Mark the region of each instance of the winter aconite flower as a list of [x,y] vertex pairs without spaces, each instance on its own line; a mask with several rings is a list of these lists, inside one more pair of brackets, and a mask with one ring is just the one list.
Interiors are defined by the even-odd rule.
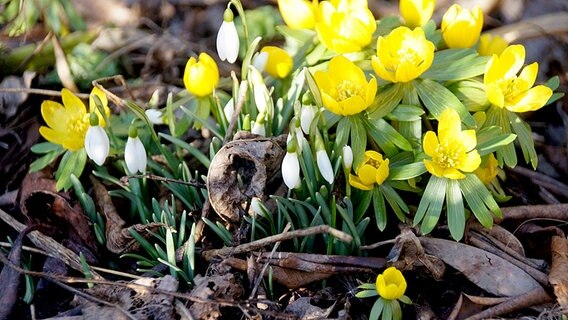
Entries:
[[317,71],[314,76],[322,96],[324,106],[330,111],[336,114],[346,116],[358,114],[366,109],[374,100],[377,89],[377,81],[373,76],[368,83],[363,71],[353,63],[343,56],[337,56],[330,60],[328,71]]
[[478,42],[483,25],[483,13],[479,5],[472,10],[464,9],[459,4],[454,4],[447,10],[442,19],[441,28],[443,38],[446,44],[450,48],[471,48]]
[[223,22],[218,32],[216,42],[217,51],[220,59],[223,61],[227,60],[230,63],[234,63],[237,59],[239,51],[239,37],[233,20],[234,18],[233,14],[230,8],[227,8],[224,13]]
[[494,178],[498,175],[498,161],[492,153],[487,157],[487,159],[483,161],[479,168],[475,170],[474,174],[475,173],[481,182],[486,185],[489,185]]
[[109,139],[106,133],[103,128],[99,124],[99,119],[95,112],[90,114],[90,125],[86,133],[84,146],[88,157],[95,162],[99,166],[103,165],[105,161],[109,154],[110,148],[110,144]]
[[376,22],[370,10],[368,9],[366,0],[332,0],[319,2],[318,13],[319,19],[316,24],[316,30],[320,41],[327,48],[337,53],[343,53],[358,52],[371,43],[373,34],[376,28]]
[[478,54],[485,56],[491,56],[494,54],[499,55],[509,46],[508,42],[498,35],[484,34],[479,38]]
[[400,0],[399,6],[400,8],[400,12],[405,22],[406,26],[411,28],[418,27],[422,27],[425,23],[429,21],[432,16],[434,9],[435,4],[435,0]]
[[423,143],[424,151],[431,160],[424,160],[425,167],[434,176],[452,179],[461,179],[465,178],[464,172],[473,172],[479,167],[481,160],[479,153],[475,148],[477,144],[476,134],[475,130],[462,130],[459,114],[453,109],[447,108],[443,112],[439,120],[438,129],[438,136],[433,131],[429,131],[425,134]]
[[388,267],[383,273],[378,275],[376,281],[376,289],[379,294],[383,299],[388,300],[395,300],[401,298],[404,294],[406,290],[407,286],[406,280],[400,271],[394,267]]
[[130,126],[128,134],[128,139],[125,147],[124,156],[127,168],[130,173],[134,174],[138,172],[143,173],[146,171],[147,159],[146,151],[144,146],[138,136],[136,127]]
[[317,1],[297,0],[278,0],[278,7],[282,17],[287,26],[293,29],[311,29],[315,28],[316,18]]
[[199,56],[199,61],[193,57],[189,59],[186,65],[183,78],[184,84],[187,90],[194,95],[198,97],[203,97],[211,94],[219,81],[219,73],[217,65],[213,59],[207,53],[201,53]]
[[[83,102],[69,90],[64,88],[61,92],[63,105],[53,101],[47,100],[42,103],[41,108],[41,112],[47,126],[41,126],[39,130],[40,134],[47,140],[53,143],[61,145],[65,149],[73,151],[83,148],[85,140],[85,136],[89,126],[89,114]],[[106,96],[101,90],[95,87],[90,94],[98,97],[107,116],[109,116],[110,112]],[[90,97],[89,112],[95,112],[99,118],[99,125],[104,128],[105,125],[104,117],[99,112],[96,106],[94,98]]]
[[383,159],[383,156],[379,153],[373,150],[365,151],[363,162],[355,171],[357,175],[349,174],[349,183],[354,187],[363,190],[372,190],[375,184],[380,185],[386,180],[389,174],[389,159]]
[[417,78],[432,65],[435,47],[433,43],[427,40],[422,29],[418,27],[413,30],[403,26],[395,29],[388,35],[384,37],[378,37],[377,42],[376,56],[372,56],[372,66],[376,74],[381,78],[387,81],[394,82],[407,82]]
[[272,46],[266,46],[261,49],[261,53],[267,53],[267,60],[264,69],[268,74],[275,78],[285,78],[291,71],[293,66],[293,62],[292,58],[288,52],[278,47]]
[[484,77],[484,82],[488,99],[494,105],[501,108],[505,108],[513,112],[524,112],[537,110],[544,106],[553,93],[551,89],[543,85],[533,86],[538,73],[538,63],[535,62],[523,68],[525,57],[525,48],[521,45],[511,45],[505,49],[500,56],[495,55],[489,60]]

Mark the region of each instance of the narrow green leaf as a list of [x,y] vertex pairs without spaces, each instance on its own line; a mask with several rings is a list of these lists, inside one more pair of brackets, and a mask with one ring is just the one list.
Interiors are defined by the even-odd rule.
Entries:
[[431,177],[422,196],[417,212],[414,218],[413,224],[416,225],[421,222],[421,231],[426,234],[433,230],[439,219],[444,202],[447,183],[447,178],[439,178],[435,176],[431,176]]
[[382,190],[385,198],[399,219],[400,221],[404,222],[406,217],[404,213],[409,214],[409,209],[404,201],[396,191],[388,183],[384,183],[380,187]]
[[507,112],[508,117],[514,131],[517,135],[519,144],[520,144],[526,164],[530,162],[534,169],[536,170],[538,163],[538,156],[534,147],[534,142],[532,136],[531,130],[529,125],[522,120],[516,113],[512,112]]
[[38,154],[42,154],[49,153],[56,151],[60,151],[62,153],[64,150],[61,145],[56,144],[49,142],[41,142],[43,143],[38,143],[32,146],[30,150],[34,153]]
[[[510,121],[507,114],[509,111],[504,108],[500,108],[496,106],[491,106],[487,112],[486,122],[485,126],[489,126],[494,125],[500,127],[503,134],[510,134],[512,129]],[[517,163],[517,157],[513,142],[502,147],[497,149],[496,156],[500,166],[503,166],[503,163],[510,167],[515,167]]]
[[444,50],[438,51],[434,54],[434,60],[430,68],[422,74],[422,79],[430,79],[438,81],[461,80],[471,78],[483,74],[489,57],[478,55],[476,51],[472,49],[448,49]]
[[324,107],[323,102],[319,88],[316,83],[315,79],[309,70],[306,70],[305,74],[308,87],[316,104],[319,108]]
[[379,230],[382,231],[386,228],[387,220],[387,214],[386,210],[385,201],[383,195],[378,188],[374,188],[372,192],[373,202],[373,207],[375,215],[376,223]]
[[369,119],[372,120],[380,119],[384,117],[388,114],[392,112],[399,104],[403,97],[403,93],[401,85],[396,83],[384,87],[380,90],[373,102],[367,110]]
[[369,315],[369,320],[378,320],[382,313],[385,305],[384,301],[382,298],[378,298],[375,302],[373,306]]
[[59,157],[59,156],[66,150],[62,149],[46,153],[45,155],[37,159],[32,162],[29,168],[29,172],[36,172],[41,170],[49,165]]
[[375,290],[376,293],[376,284],[374,283],[364,283],[360,285],[356,288],[370,290]]
[[145,238],[132,228],[128,228],[128,231],[130,234],[153,259],[157,259],[159,255],[157,251],[153,245]]
[[466,108],[453,93],[442,85],[431,79],[415,80],[415,82],[417,91],[420,98],[426,107],[435,118],[439,119],[443,111],[447,108],[451,108],[458,112],[462,121],[469,127],[475,127],[475,120],[471,115]]
[[165,133],[160,132],[158,135],[171,142],[181,148],[186,150],[192,155],[207,168],[209,168],[211,162],[208,157],[203,154],[200,150],[190,145],[186,142],[182,140]]
[[375,290],[364,290],[356,293],[356,297],[359,298],[366,298],[376,296],[378,295],[378,292]]
[[348,118],[350,119],[350,137],[351,147],[353,151],[354,158],[353,163],[353,167],[356,168],[362,163],[364,154],[367,144],[367,132],[363,123],[364,120],[356,116]]
[[399,301],[397,300],[393,300],[391,301],[392,313],[392,320],[401,320],[402,318],[402,312]]
[[425,113],[422,107],[411,105],[399,104],[392,112],[384,117],[389,120],[400,121],[412,121],[421,120],[421,116]]
[[70,179],[71,173],[78,177],[81,175],[85,165],[87,156],[85,149],[81,149],[76,151],[67,151],[64,155],[62,159],[56,172],[56,180],[57,178],[56,189],[59,190],[63,189],[66,190],[73,185]]
[[404,165],[394,167],[390,167],[388,179],[391,180],[407,180],[421,175],[427,171],[422,160],[421,162],[416,162]]
[[453,239],[457,241],[461,240],[463,236],[465,228],[465,217],[464,206],[459,183],[457,180],[453,180],[449,179],[446,190],[446,200],[447,212],[448,226]]
[[493,217],[492,213],[497,216],[501,216],[501,211],[487,187],[479,180],[475,174],[466,174],[465,178],[459,181],[461,190],[468,205],[479,222],[485,227],[490,228],[493,224]]

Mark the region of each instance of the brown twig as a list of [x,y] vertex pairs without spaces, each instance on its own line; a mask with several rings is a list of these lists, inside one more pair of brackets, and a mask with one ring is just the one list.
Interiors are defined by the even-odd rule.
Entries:
[[532,306],[553,301],[553,298],[541,287],[540,287],[518,296],[512,297],[507,301],[485,310],[473,316],[467,318],[466,320],[479,320],[492,318]]
[[[61,97],[61,91],[49,90],[44,89],[26,88],[0,88],[0,92],[13,93],[24,93],[41,95],[48,96],[57,97]],[[89,94],[75,93],[76,96],[82,99],[86,99],[89,98]]]
[[203,254],[206,260],[210,260],[215,256],[226,256],[230,254],[239,254],[256,250],[264,247],[270,244],[281,241],[289,240],[294,238],[307,236],[324,233],[330,234],[339,240],[344,242],[348,242],[352,241],[352,236],[326,225],[320,225],[304,229],[291,231],[286,233],[282,233],[247,243],[234,247],[226,247],[219,249],[204,251]]
[[552,205],[532,205],[524,206],[508,207],[502,208],[503,218],[496,218],[496,223],[509,219],[524,220],[537,218],[552,219],[568,221],[568,203]]
[[536,184],[545,188],[549,191],[557,195],[563,196],[568,199],[568,185],[565,184],[553,178],[536,171],[531,170],[523,167],[518,166],[516,167],[507,169],[513,172],[524,176],[529,178]]

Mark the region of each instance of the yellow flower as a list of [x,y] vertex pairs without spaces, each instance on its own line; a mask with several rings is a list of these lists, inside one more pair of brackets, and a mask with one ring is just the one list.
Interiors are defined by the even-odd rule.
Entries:
[[418,27],[422,27],[425,23],[429,21],[432,16],[434,9],[435,4],[435,0],[401,0],[399,4],[401,14],[405,21],[405,25],[411,28]]
[[376,281],[376,287],[377,291],[382,298],[386,300],[395,300],[401,298],[404,294],[406,290],[407,286],[406,280],[400,271],[394,267],[388,267],[383,273],[378,275]]
[[199,97],[203,97],[211,94],[218,83],[219,79],[219,73],[217,65],[213,59],[206,53],[200,53],[198,62],[193,56],[189,59],[186,65],[183,78],[184,84],[187,90],[194,95]]
[[423,143],[424,151],[432,160],[424,160],[425,168],[432,174],[438,177],[443,177],[451,179],[462,179],[466,176],[461,172],[473,172],[479,167],[481,160],[479,153],[475,149],[477,142],[475,130],[466,130],[462,131],[460,118],[457,112],[453,109],[447,108],[442,114],[439,120],[438,127],[438,137],[433,131],[429,131],[425,134]]
[[470,48],[475,45],[480,35],[483,25],[483,13],[480,7],[476,6],[473,10],[463,9],[459,4],[454,4],[447,10],[442,19],[441,29],[443,38],[446,44],[450,48]]
[[367,7],[366,1],[362,0],[332,0],[320,2],[318,9],[318,19],[315,26],[319,39],[325,47],[337,53],[347,53],[360,51],[372,41],[372,36],[376,28],[376,22],[371,12]]
[[357,175],[350,174],[349,179],[349,183],[354,187],[363,190],[369,190],[373,189],[375,183],[381,185],[387,178],[389,174],[389,159],[383,159],[383,156],[378,152],[371,150],[366,150],[362,164],[357,168],[356,173]]
[[278,0],[278,6],[282,17],[287,26],[293,29],[314,29],[316,21],[317,0],[312,1],[300,0]]
[[270,75],[276,78],[285,78],[289,74],[293,67],[293,62],[292,58],[288,52],[278,47],[272,46],[266,46],[262,48],[261,53],[266,53],[268,57],[267,60],[264,71],[266,71]]
[[497,35],[494,36],[490,34],[482,34],[479,40],[478,54],[485,56],[491,56],[494,54],[500,55],[507,47],[509,45],[508,42],[501,37]]
[[474,172],[481,181],[486,185],[490,184],[493,179],[497,176],[498,172],[498,162],[494,155],[490,154],[488,158],[482,164],[478,169]]
[[[538,63],[535,62],[523,68],[525,57],[525,48],[521,45],[511,45],[505,49],[500,56],[494,55],[489,61],[486,67],[484,78],[484,82],[489,101],[494,105],[503,108],[503,107],[513,112],[524,112],[537,110],[544,106],[553,93],[551,89],[543,85],[533,86],[538,73]],[[522,72],[517,76],[518,71]]]
[[430,67],[433,61],[435,47],[432,42],[426,40],[423,29],[418,27],[413,30],[403,26],[395,29],[388,35],[384,37],[378,37],[377,42],[377,55],[372,57],[372,66],[377,75],[383,79],[392,82],[407,82],[417,78]]
[[65,149],[73,151],[83,148],[86,133],[89,126],[89,113],[94,111],[99,118],[99,125],[104,128],[105,124],[104,118],[97,109],[95,102],[92,96],[96,95],[102,103],[104,109],[107,117],[111,114],[108,105],[108,101],[104,92],[95,87],[91,93],[88,113],[84,103],[75,95],[69,90],[64,88],[61,92],[63,105],[57,102],[48,100],[44,101],[41,106],[41,112],[47,126],[41,126],[39,130],[40,134],[47,140],[53,143],[61,145]]
[[317,71],[314,76],[321,93],[324,105],[328,110],[336,114],[346,116],[357,114],[365,110],[374,100],[377,89],[377,83],[374,77],[367,83],[365,75],[363,71],[353,63],[343,56],[337,56],[332,58],[329,64],[328,71]]

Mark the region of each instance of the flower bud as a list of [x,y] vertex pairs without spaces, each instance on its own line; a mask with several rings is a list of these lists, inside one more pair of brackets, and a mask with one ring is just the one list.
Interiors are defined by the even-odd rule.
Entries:
[[310,132],[310,128],[315,116],[317,111],[316,107],[312,106],[303,106],[301,110],[300,120],[301,126],[302,129],[305,134],[309,134]]
[[189,92],[198,97],[203,97],[211,94],[219,81],[219,73],[217,65],[213,59],[207,53],[201,53],[199,56],[199,61],[193,57],[190,58],[187,63],[184,72],[183,80],[186,88]]
[[217,50],[219,57],[223,61],[227,61],[230,63],[234,63],[237,59],[239,51],[239,37],[233,19],[233,14],[231,9],[227,8],[224,13],[224,20],[218,32],[216,42]]
[[446,12],[443,17],[441,27],[442,35],[446,45],[450,48],[471,48],[478,42],[483,25],[483,13],[480,7],[478,6],[472,10],[464,9],[459,4],[453,4]]
[[85,149],[88,157],[95,162],[99,166],[103,165],[105,161],[109,154],[110,148],[109,138],[103,128],[99,124],[98,116],[94,112],[90,114],[90,124],[91,124],[87,130],[85,137]]
[[301,184],[300,175],[300,170],[298,158],[298,154],[295,151],[293,152],[288,151],[284,157],[282,164],[282,175],[284,182],[289,189],[299,188]]
[[127,168],[130,173],[134,174],[138,172],[143,173],[146,171],[147,159],[146,151],[144,146],[139,138],[137,134],[137,130],[133,125],[129,129],[129,136],[125,148],[124,156]]
[[163,124],[162,111],[155,109],[148,109],[144,111],[146,112],[145,113],[151,123],[155,125],[159,125]]
[[349,145],[345,145],[342,150],[342,163],[345,170],[350,171],[352,167],[353,159],[353,154],[352,149]]
[[316,135],[315,145],[316,149],[316,160],[319,172],[328,183],[332,185],[334,178],[334,174],[332,166],[328,155],[325,149],[323,141],[319,132],[317,132]]
[[291,71],[293,67],[293,62],[292,58],[288,52],[278,47],[272,46],[266,46],[262,48],[261,53],[266,53],[268,55],[264,70],[270,75],[275,78],[285,78]]

